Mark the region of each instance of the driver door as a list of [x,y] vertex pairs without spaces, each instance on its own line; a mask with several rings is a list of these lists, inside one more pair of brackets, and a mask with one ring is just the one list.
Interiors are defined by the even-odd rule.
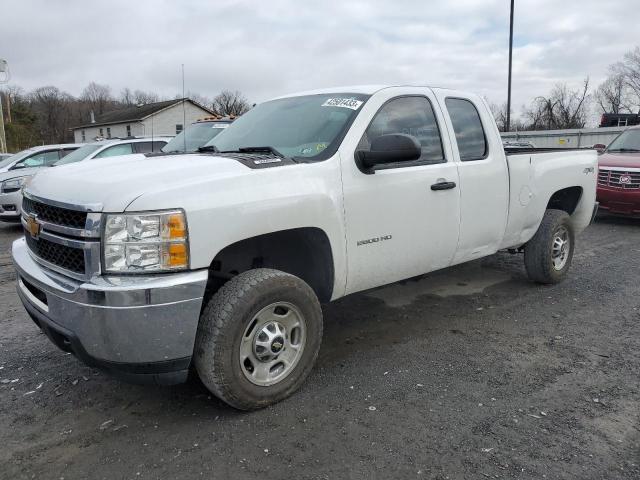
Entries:
[[[357,145],[341,158],[342,162],[346,224],[348,273],[346,292],[350,293],[375,287],[422,274],[450,265],[456,252],[459,232],[460,206],[457,165],[454,161],[441,113],[430,89],[408,88],[389,89],[372,97],[366,107],[377,109],[373,119],[366,127]],[[374,136],[394,133],[408,134],[415,137],[421,144],[422,154],[420,159],[408,162],[398,162],[376,167],[372,173],[359,169],[354,158],[355,150],[369,149]],[[448,184],[446,190],[434,186],[444,183]],[[392,95],[397,90],[402,90],[403,95]]]

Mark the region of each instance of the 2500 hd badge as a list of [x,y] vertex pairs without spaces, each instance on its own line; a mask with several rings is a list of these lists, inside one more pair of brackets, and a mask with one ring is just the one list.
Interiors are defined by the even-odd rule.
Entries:
[[392,235],[385,235],[383,236],[377,237],[369,239],[363,240],[361,240],[357,242],[357,246],[359,246],[376,243],[392,239]]

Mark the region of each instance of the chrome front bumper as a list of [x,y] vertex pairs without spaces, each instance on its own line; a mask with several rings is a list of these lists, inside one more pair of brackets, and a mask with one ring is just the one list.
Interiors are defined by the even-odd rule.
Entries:
[[43,267],[32,258],[23,237],[13,243],[12,254],[18,277],[18,294],[31,317],[59,347],[72,352],[87,364],[127,376],[168,374],[176,377],[166,383],[175,383],[185,379],[193,351],[202,302],[208,277],[207,270],[161,275],[127,276],[100,276],[87,281],[75,280]]
[[21,211],[22,195],[20,191],[8,193],[0,193],[0,220],[5,221],[19,221],[20,219]]

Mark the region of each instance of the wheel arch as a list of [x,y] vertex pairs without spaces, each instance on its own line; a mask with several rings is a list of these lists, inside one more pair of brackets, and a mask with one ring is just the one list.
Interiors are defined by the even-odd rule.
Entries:
[[583,193],[583,188],[580,186],[572,186],[557,191],[552,194],[546,206],[546,210],[553,209],[564,211],[570,215],[573,215],[579,203]]
[[332,298],[335,276],[334,257],[329,238],[325,231],[316,227],[301,227],[267,233],[240,240],[221,249],[214,258],[209,267],[209,280],[207,286],[207,295],[213,294],[228,280],[238,274],[255,268],[269,268],[283,271],[301,278],[312,288],[321,302],[327,302]]

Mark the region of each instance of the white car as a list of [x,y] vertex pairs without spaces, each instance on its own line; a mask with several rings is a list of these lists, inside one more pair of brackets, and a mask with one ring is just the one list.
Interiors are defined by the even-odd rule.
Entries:
[[18,276],[18,293],[27,311],[53,342],[89,364],[130,379],[167,383],[184,382],[192,365],[212,393],[238,409],[258,409],[288,397],[301,385],[313,367],[321,343],[323,326],[321,303],[489,255],[501,249],[523,252],[526,269],[531,280],[552,285],[566,278],[572,260],[575,236],[589,225],[595,212],[597,154],[593,150],[506,154],[489,107],[479,95],[439,88],[362,86],[328,89],[281,97],[256,106],[217,135],[202,153],[83,163],[37,175],[25,189],[24,238],[14,241],[12,253]]
[[0,174],[11,170],[16,170],[22,168],[29,168],[49,166],[63,158],[70,153],[82,146],[84,144],[57,144],[51,145],[38,146],[26,149],[5,158],[0,161]]
[[0,162],[0,221],[19,221],[20,215],[20,207],[19,202],[21,197],[19,192],[26,179],[33,175],[38,169],[50,166],[82,146],[82,144],[57,144],[53,145],[37,146],[22,151],[8,157]]
[[[0,221],[11,222],[20,220],[22,198],[21,188],[27,182],[43,167],[55,167],[87,160],[104,158],[125,155],[159,152],[173,137],[156,137],[154,138],[139,138],[117,139],[103,141],[70,147],[66,155],[59,155],[57,150],[44,150],[38,154],[32,155],[18,161],[6,173],[0,173]],[[40,149],[45,147],[35,147]]]

